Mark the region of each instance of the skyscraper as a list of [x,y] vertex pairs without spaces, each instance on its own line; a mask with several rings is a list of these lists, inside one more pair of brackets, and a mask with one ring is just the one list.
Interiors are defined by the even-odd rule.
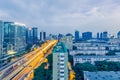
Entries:
[[2,56],[3,52],[3,29],[4,31],[3,27],[4,29],[3,25],[4,27],[3,21],[0,21],[0,58]]
[[68,80],[68,55],[67,50],[64,44],[65,43],[59,42],[56,46],[53,51],[53,80]]
[[106,31],[104,32],[103,33],[103,37],[102,35],[103,39],[107,39],[108,37],[108,32]]
[[32,28],[27,28],[26,33],[26,43],[29,44],[33,44],[33,32]]
[[46,40],[46,32],[43,32],[43,39]]
[[32,28],[33,32],[33,42],[35,45],[38,41],[38,28],[34,27]]
[[100,39],[100,35],[98,31],[97,35],[97,39]]
[[79,41],[79,31],[76,30],[75,33],[75,41]]
[[40,41],[43,41],[42,34],[42,32],[40,32]]
[[41,31],[40,34],[40,41],[45,41],[46,39],[46,32]]
[[85,32],[81,34],[83,35],[82,36],[83,40],[87,40],[92,39],[92,32]]
[[8,50],[13,50],[17,52],[20,52],[25,50],[26,44],[26,29],[24,24],[13,22],[4,22],[4,48],[6,48],[8,52]]
[[103,39],[103,33],[101,31],[100,35],[100,39]]

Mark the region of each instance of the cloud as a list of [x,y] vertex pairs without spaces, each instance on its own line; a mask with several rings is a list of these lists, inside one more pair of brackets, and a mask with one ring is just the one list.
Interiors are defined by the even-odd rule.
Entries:
[[120,1],[118,0],[9,0],[11,1],[5,0],[1,0],[0,3],[0,20],[1,18],[2,20],[4,15],[4,19],[8,20],[11,21],[9,20],[20,22],[22,22],[28,25],[29,26],[38,26],[40,30],[44,30],[48,32],[49,33],[53,32],[54,33],[62,32],[63,33],[72,32],[76,29],[80,30],[81,32],[84,31],[91,31],[96,32],[106,30],[110,31],[111,33],[113,32],[117,32],[120,28],[119,29],[120,23],[119,24],[120,18],[120,14],[119,16],[120,10]]

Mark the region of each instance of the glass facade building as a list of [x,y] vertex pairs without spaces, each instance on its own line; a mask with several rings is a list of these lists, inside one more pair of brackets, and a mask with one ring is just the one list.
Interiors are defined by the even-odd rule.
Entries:
[[32,28],[27,28],[26,33],[26,43],[29,44],[33,44],[33,32]]
[[34,27],[33,29],[32,27],[33,33],[33,42],[35,45],[38,41],[38,28]]
[[2,56],[3,52],[3,21],[0,21],[0,58]]
[[40,41],[45,41],[46,39],[46,32],[40,32]]
[[25,50],[26,44],[26,29],[24,24],[22,24],[14,22],[4,22],[4,47],[8,50],[6,51],[11,50],[13,50],[17,52],[19,52]]
[[85,32],[81,34],[83,35],[82,36],[83,40],[87,40],[92,39],[92,32]]
[[75,33],[75,41],[79,41],[79,31],[76,30]]

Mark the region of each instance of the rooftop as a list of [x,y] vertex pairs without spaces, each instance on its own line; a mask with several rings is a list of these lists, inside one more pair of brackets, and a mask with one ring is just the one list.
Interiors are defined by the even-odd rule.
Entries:
[[84,74],[87,79],[92,80],[120,80],[120,71],[102,71],[94,72],[84,71]]
[[54,47],[53,52],[54,53],[63,52],[61,53],[67,52],[67,50],[63,42],[58,42],[56,46]]
[[85,55],[75,55],[74,58],[81,58],[85,59],[92,58],[107,58],[105,59],[110,58],[120,58],[120,56],[118,55],[111,56],[99,55],[87,55],[89,56]]
[[4,22],[4,24],[9,24],[14,25],[25,26],[27,26],[25,24],[16,22]]

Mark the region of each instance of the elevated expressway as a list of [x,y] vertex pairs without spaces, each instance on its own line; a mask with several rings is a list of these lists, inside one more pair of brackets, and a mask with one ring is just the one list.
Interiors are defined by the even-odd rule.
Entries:
[[24,80],[29,73],[30,75],[31,71],[32,71],[37,67],[43,62],[45,58],[48,54],[49,51],[53,49],[52,48],[56,45],[57,41],[58,40],[50,40],[52,41],[48,41],[45,43],[39,48],[34,51],[29,53],[25,55],[20,59],[12,64],[12,65],[4,69],[0,72],[0,80]]

